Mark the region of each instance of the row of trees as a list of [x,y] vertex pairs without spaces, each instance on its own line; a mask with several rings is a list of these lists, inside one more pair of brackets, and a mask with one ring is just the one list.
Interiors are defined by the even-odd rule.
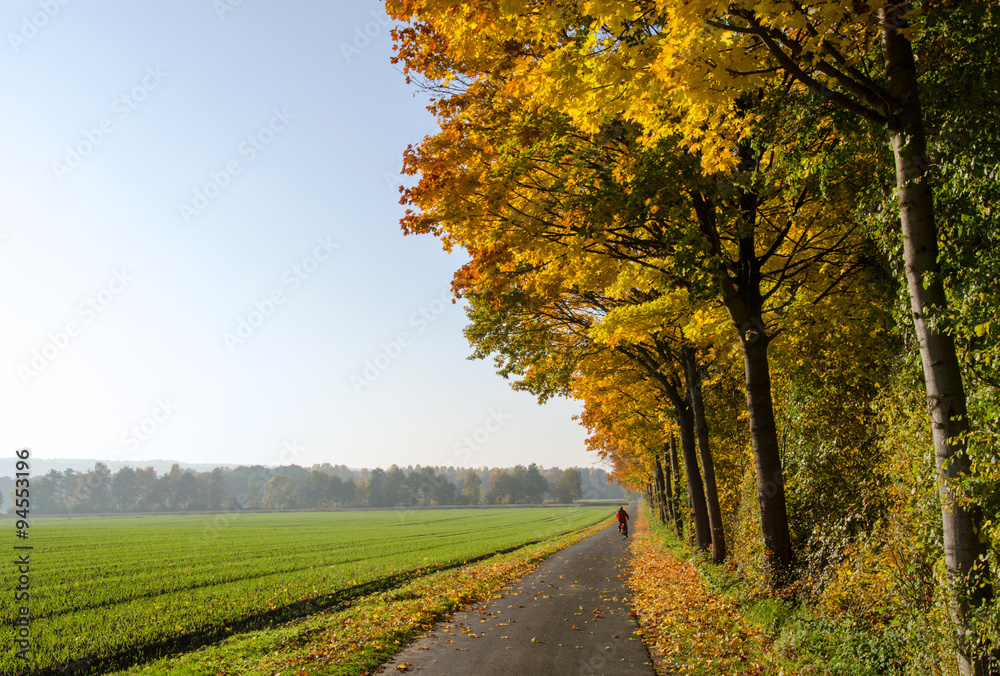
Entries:
[[[637,1],[512,0],[504,3],[444,3],[437,0],[387,0],[387,10],[403,25],[395,31],[397,62],[430,93],[441,131],[406,151],[404,171],[420,181],[403,192],[405,233],[430,233],[471,259],[454,276],[455,293],[468,299],[468,336],[476,357],[494,359],[499,373],[543,400],[560,394],[582,399],[592,447],[613,462],[621,482],[647,489],[664,521],[690,526],[694,541],[720,563],[729,557],[748,578],[772,589],[814,579],[817,598],[833,608],[884,608],[884,615],[858,613],[853,626],[891,625],[934,662],[948,645],[962,674],[990,674],[999,618],[993,592],[1000,471],[1000,358],[995,309],[1000,300],[998,71],[1000,10],[996,2],[836,2],[832,0]],[[898,600],[897,605],[867,602],[864,593]],[[846,577],[872,583],[844,590]]]
[[31,480],[31,511],[36,514],[61,514],[208,511],[243,509],[316,509],[350,507],[382,507],[499,504],[538,504],[547,500],[566,504],[582,498],[620,499],[625,495],[620,488],[610,485],[603,470],[572,468],[540,468],[534,464],[510,468],[398,467],[352,470],[342,465],[319,464],[308,469],[294,465],[272,468],[260,466],[216,468],[209,472],[198,472],[175,465],[161,476],[151,467],[136,469],[126,466],[114,473],[103,463],[96,463],[92,471],[54,470]]

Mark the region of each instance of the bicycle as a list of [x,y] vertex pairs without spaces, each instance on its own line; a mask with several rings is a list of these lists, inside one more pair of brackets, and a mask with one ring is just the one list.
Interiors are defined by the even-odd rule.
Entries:
[[623,540],[627,540],[628,536],[628,527],[627,523],[620,523],[618,528]]

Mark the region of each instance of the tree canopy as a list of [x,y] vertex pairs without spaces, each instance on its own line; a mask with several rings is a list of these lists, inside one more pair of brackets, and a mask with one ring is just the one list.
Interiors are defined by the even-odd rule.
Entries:
[[[993,81],[969,74],[997,72],[997,3],[896,2],[644,0],[639,2],[532,0],[458,4],[431,0],[388,0],[386,9],[403,24],[394,32],[398,62],[428,93],[441,130],[406,152],[404,171],[420,180],[403,192],[404,232],[433,234],[447,250],[462,248],[470,259],[454,276],[455,293],[469,300],[467,336],[477,357],[493,359],[500,374],[540,397],[571,396],[582,399],[591,446],[610,460],[620,481],[647,491],[664,519],[683,510],[674,489],[682,472],[696,542],[721,561],[729,550],[744,574],[779,588],[816,573],[831,590],[834,565],[855,550],[880,547],[894,557],[903,550],[916,567],[939,560],[946,574],[936,580],[954,623],[948,631],[961,673],[990,673],[992,619],[997,431],[996,327],[997,271],[997,93]],[[920,546],[892,525],[922,523]],[[895,470],[901,463],[911,468],[908,485]]]

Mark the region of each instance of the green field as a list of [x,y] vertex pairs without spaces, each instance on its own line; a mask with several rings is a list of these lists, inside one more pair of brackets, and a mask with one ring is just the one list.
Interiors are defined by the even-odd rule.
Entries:
[[[160,653],[197,645],[343,603],[355,597],[482,556],[575,531],[609,516],[607,507],[467,509],[314,513],[148,516],[33,520],[31,529],[30,632],[34,658],[27,663],[15,657],[16,644],[6,640],[0,664],[0,674],[23,672],[83,659],[91,662],[93,674],[138,661]],[[12,590],[0,595],[0,613],[6,636],[13,637],[17,606]],[[16,566],[4,566],[9,591],[18,583]]]

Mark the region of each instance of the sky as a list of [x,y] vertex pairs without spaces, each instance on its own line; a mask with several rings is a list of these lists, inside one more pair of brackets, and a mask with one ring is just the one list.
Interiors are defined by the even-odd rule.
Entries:
[[450,303],[450,275],[465,261],[461,253],[445,254],[435,238],[402,236],[398,188],[403,150],[437,129],[423,97],[391,62],[390,25],[381,3],[368,0],[159,0],[155,1],[7,0],[0,9],[0,303],[5,328],[0,334],[0,444],[10,455],[26,446],[36,458],[87,458],[138,465],[152,459],[229,464],[291,464],[509,466],[534,462],[546,467],[595,466],[599,458],[585,449],[577,402],[561,400],[540,406],[531,394],[512,391],[488,361],[469,361],[462,305]]

